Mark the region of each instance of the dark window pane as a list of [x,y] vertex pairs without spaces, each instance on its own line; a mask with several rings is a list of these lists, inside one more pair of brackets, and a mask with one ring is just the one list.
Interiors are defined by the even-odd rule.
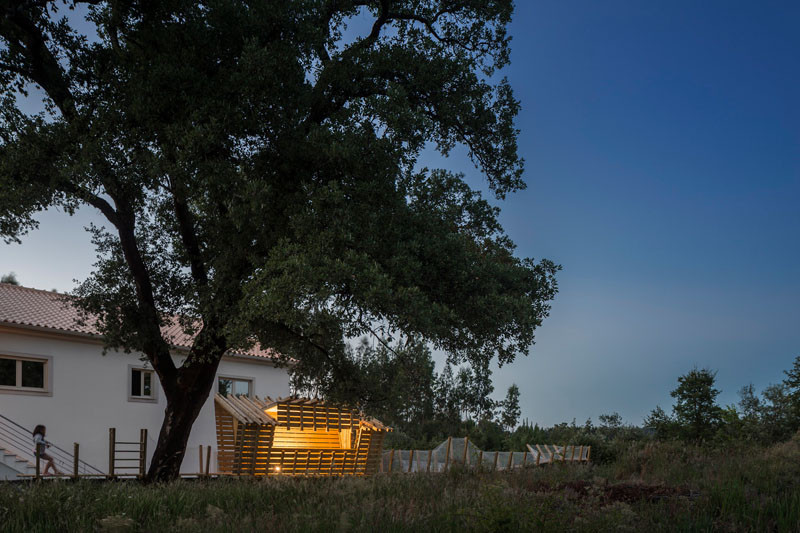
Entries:
[[219,381],[219,392],[222,396],[226,396],[231,393],[232,388],[233,384],[231,380],[220,378]]
[[28,361],[23,361],[21,362],[22,366],[22,387],[44,388],[44,362]]
[[152,397],[152,372],[143,372],[144,384],[144,390],[143,395],[147,397]]
[[141,371],[137,370],[132,370],[131,395],[135,397],[137,396],[141,396]]
[[0,358],[0,385],[5,386],[16,386],[16,360],[3,358]]

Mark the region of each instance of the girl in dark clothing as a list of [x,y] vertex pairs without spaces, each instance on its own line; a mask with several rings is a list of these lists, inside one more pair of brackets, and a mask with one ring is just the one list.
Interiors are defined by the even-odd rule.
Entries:
[[45,440],[45,436],[46,430],[45,426],[40,424],[35,427],[33,431],[34,453],[36,457],[43,461],[47,461],[46,465],[43,472],[43,475],[48,475],[48,471],[52,469],[54,475],[61,475],[61,472],[56,469],[53,459],[50,455],[46,453],[46,448],[50,447],[50,443]]

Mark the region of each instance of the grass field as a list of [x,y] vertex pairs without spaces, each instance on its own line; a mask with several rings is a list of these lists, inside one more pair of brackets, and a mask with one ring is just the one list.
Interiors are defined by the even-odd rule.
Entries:
[[3,532],[72,531],[338,531],[800,531],[800,441],[796,440],[766,448],[740,445],[720,449],[689,447],[673,443],[636,444],[610,464],[533,467],[508,473],[453,471],[446,474],[381,475],[365,479],[352,478],[306,479],[272,478],[268,480],[226,479],[203,481],[182,481],[167,485],[145,486],[133,482],[47,481],[38,483],[0,484],[0,528]]

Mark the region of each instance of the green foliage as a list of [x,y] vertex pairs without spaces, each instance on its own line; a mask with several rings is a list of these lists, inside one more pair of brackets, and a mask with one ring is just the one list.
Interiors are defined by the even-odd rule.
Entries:
[[741,441],[754,441],[766,444],[786,441],[800,430],[800,356],[794,360],[792,369],[784,372],[787,377],[781,383],[768,385],[759,396],[752,383],[739,389],[739,403],[722,408],[716,405],[715,398],[720,392],[713,387],[715,374],[708,370],[694,370],[679,378],[679,386],[671,393],[676,399],[672,417],[657,406],[644,421],[645,427],[651,428],[659,439],[712,440],[722,443]]
[[380,475],[367,478],[271,478],[266,480],[224,479],[198,482],[190,480],[147,486],[132,482],[55,482],[0,484],[0,523],[4,532],[99,531],[196,531],[217,532],[266,530],[279,532],[310,531],[577,531],[796,531],[800,522],[800,442],[795,440],[769,447],[753,444],[721,448],[669,442],[632,444],[616,460],[603,464],[530,467],[510,473],[460,470],[439,474]]
[[464,431],[466,436],[469,436],[470,441],[481,450],[505,450],[508,448],[507,443],[507,433],[501,424],[494,420],[488,419],[482,419],[477,422],[468,421],[465,425]]
[[588,446],[592,447],[591,455],[593,463],[604,464],[614,461],[626,450],[637,443],[646,442],[651,440],[646,431],[640,428],[624,423],[618,413],[606,415],[600,415],[601,424],[595,427],[589,419],[582,425],[577,425],[574,421],[570,424],[566,423],[561,423],[549,428],[542,428],[537,424],[531,425],[525,422],[507,436],[507,450],[523,451],[527,450],[526,444],[546,444]]
[[0,283],[4,283],[14,285],[19,285],[15,272],[11,272],[0,276]]
[[[94,241],[100,254],[96,270],[79,290],[88,310],[100,313],[102,329],[111,344],[151,352],[152,333],[143,329],[152,305],[162,317],[180,313],[199,318],[225,348],[247,346],[253,333],[299,363],[299,372],[335,361],[343,336],[364,336],[375,323],[423,338],[449,353],[453,363],[487,364],[493,356],[506,363],[528,348],[555,292],[555,264],[514,257],[514,246],[499,226],[497,210],[457,174],[417,167],[419,152],[432,142],[443,154],[462,142],[498,198],[524,187],[513,120],[519,108],[507,83],[490,76],[509,61],[507,27],[512,2],[397,2],[389,13],[381,2],[364,2],[363,14],[375,17],[374,34],[348,42],[342,29],[361,11],[357,3],[343,2],[322,10],[316,1],[265,7],[225,0],[200,5],[195,2],[99,2],[90,8],[87,24],[97,30],[99,41],[92,43],[47,3],[22,6],[0,29],[3,88],[0,158],[0,234],[9,241],[35,226],[34,213],[47,207],[89,204],[106,215],[110,230],[94,228]],[[37,83],[52,113],[28,117],[16,102],[16,90]],[[40,52],[53,59],[52,71],[36,76],[33,52],[18,35],[27,30],[48,43]]]
[[675,400],[672,415],[668,415],[660,406],[656,407],[644,421],[645,427],[653,429],[658,437],[663,439],[676,438],[693,441],[710,440],[720,426],[723,411],[715,402],[720,390],[714,389],[715,373],[707,369],[700,370],[695,368],[688,373],[678,378],[679,386],[670,393]]
[[716,398],[720,391],[714,388],[716,373],[708,369],[699,369],[695,368],[685,375],[678,378],[678,387],[669,394],[676,400],[673,409],[673,414],[683,437],[689,440],[706,440],[712,437],[720,421],[721,410],[716,403]]
[[793,433],[800,430],[800,356],[797,356],[793,362],[792,368],[784,372],[786,376],[782,383],[785,389],[789,405],[788,410],[788,429]]
[[659,406],[655,406],[657,407],[644,419],[644,427],[654,430],[657,437],[663,439],[668,439],[678,437],[679,428],[678,423]]
[[[380,324],[388,336],[410,337],[444,351],[452,365],[468,365],[481,397],[462,401],[476,420],[491,416],[489,365],[494,359],[503,364],[528,351],[556,293],[557,264],[520,257],[499,223],[499,209],[469,187],[464,177],[441,169],[420,168],[419,155],[430,146],[445,156],[457,145],[464,146],[497,200],[524,187],[514,119],[520,107],[507,81],[495,73],[508,64],[512,1],[276,2],[247,3],[234,0],[149,2],[91,2],[86,20],[65,19],[56,1],[18,3],[0,13],[0,237],[10,242],[36,227],[35,213],[56,206],[71,214],[81,205],[100,210],[107,225],[90,229],[98,255],[95,271],[75,291],[85,312],[100,317],[97,326],[110,346],[143,352],[158,373],[177,440],[183,439],[210,389],[217,364],[227,350],[249,348],[256,340],[294,361],[293,372],[313,378],[325,373],[345,382],[353,365],[343,339],[369,335]],[[184,365],[175,367],[160,327],[175,322],[197,337]],[[17,96],[36,86],[46,110],[32,115]],[[348,39],[345,28],[361,17],[372,17],[369,34]],[[175,466],[181,453],[163,451]]]
[[[492,399],[486,396],[493,390],[490,369],[484,369],[482,375],[468,367],[461,367],[454,378],[453,367],[447,364],[440,374],[435,373],[431,351],[426,344],[408,339],[390,345],[386,342],[371,343],[366,337],[354,346],[346,346],[347,380],[337,379],[337,375],[328,368],[312,376],[295,374],[293,380],[294,389],[310,395],[317,395],[332,401],[351,405],[379,419],[395,430],[388,437],[388,446],[405,449],[433,447],[450,436],[469,436],[476,445],[495,450],[505,449],[508,425],[504,427],[504,413],[508,420],[508,412],[497,413]],[[519,417],[519,389],[513,385],[509,390],[513,403],[512,410]]]
[[501,404],[502,411],[501,414],[500,419],[503,426],[506,430],[513,430],[517,425],[521,412],[519,402],[520,392],[518,387],[516,384],[512,384],[509,388],[506,397]]

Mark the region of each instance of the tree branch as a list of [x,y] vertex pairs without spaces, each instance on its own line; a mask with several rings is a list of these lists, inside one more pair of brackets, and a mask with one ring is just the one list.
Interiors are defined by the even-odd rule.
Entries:
[[135,234],[135,214],[128,201],[120,196],[109,193],[117,206],[117,227],[123,254],[133,277],[140,311],[144,320],[142,326],[145,334],[143,340],[143,351],[149,358],[164,385],[165,392],[173,391],[177,374],[177,370],[170,354],[169,347],[160,330],[161,319],[156,305],[152,283],[146,266],[137,245]]
[[28,76],[45,91],[66,118],[74,118],[76,112],[74,99],[66,76],[58,61],[51,51],[46,46],[47,37],[36,25],[32,19],[24,14],[22,4],[14,7],[6,7],[0,22],[0,36],[6,39],[10,48],[25,56],[29,65]]
[[188,255],[192,277],[201,289],[207,287],[208,283],[208,275],[205,263],[203,261],[199,242],[196,234],[195,225],[192,219],[192,215],[185,201],[185,197],[180,183],[176,180],[172,180],[170,190],[173,200],[173,207],[177,222],[180,236]]

